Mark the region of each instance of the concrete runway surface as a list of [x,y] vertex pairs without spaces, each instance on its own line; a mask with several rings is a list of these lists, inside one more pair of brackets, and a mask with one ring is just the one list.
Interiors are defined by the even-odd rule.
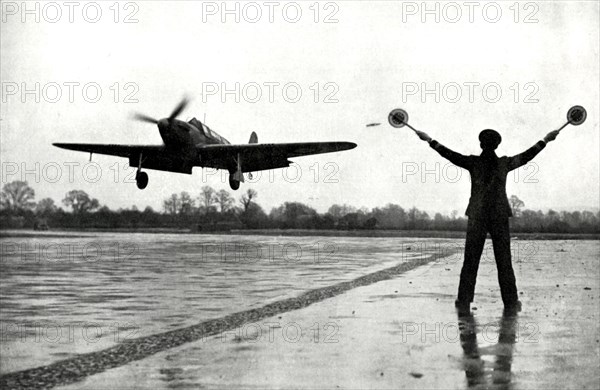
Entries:
[[[276,278],[296,279],[297,289],[289,292],[289,284],[274,287],[272,296],[252,300],[250,290],[245,290],[246,301],[209,316],[189,314],[193,324],[186,327],[166,327],[171,333],[154,328],[136,338],[121,340],[105,337],[112,342],[94,343],[85,350],[78,341],[63,343],[37,343],[41,363],[28,373],[15,366],[3,364],[2,385],[16,386],[27,384],[42,387],[57,385],[63,388],[347,388],[400,388],[479,389],[600,388],[598,369],[600,362],[599,308],[600,292],[599,242],[595,241],[513,241],[513,259],[523,310],[519,313],[503,313],[491,251],[482,260],[473,308],[470,313],[457,313],[453,307],[462,257],[460,250],[461,240],[429,240],[340,238],[337,257],[370,258],[363,264],[336,262],[308,271],[308,266],[299,262]],[[9,353],[16,362],[26,360],[32,344],[14,341],[14,333],[4,333],[13,339],[3,343],[3,356]],[[307,248],[319,240],[313,238],[292,238]],[[2,296],[18,301],[2,283]],[[127,315],[140,323],[144,310]],[[65,360],[53,355],[57,351],[70,351]],[[112,312],[114,320],[126,317],[117,310]],[[316,282],[324,273],[329,277],[325,283]],[[273,267],[263,271],[270,274],[283,267]],[[123,359],[120,354],[132,353],[133,359]],[[199,248],[187,242],[190,253]],[[219,261],[213,259],[211,266],[215,272]],[[259,261],[254,266],[261,277]],[[212,243],[225,238],[211,238]]]

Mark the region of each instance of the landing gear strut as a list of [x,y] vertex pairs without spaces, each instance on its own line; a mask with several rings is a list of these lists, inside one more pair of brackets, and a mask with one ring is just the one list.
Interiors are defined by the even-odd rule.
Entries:
[[231,189],[233,190],[237,190],[240,186],[240,182],[244,182],[244,178],[242,170],[240,153],[238,154],[236,159],[235,160],[236,168],[235,172],[231,170],[230,171],[229,181]]
[[149,180],[148,175],[144,172],[141,171],[142,161],[142,154],[140,153],[138,166],[135,178],[137,187],[142,190],[146,188]]

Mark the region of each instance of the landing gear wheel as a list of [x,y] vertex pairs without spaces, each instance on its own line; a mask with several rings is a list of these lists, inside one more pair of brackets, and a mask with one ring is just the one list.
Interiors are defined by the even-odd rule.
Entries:
[[240,186],[240,181],[234,179],[232,174],[230,174],[229,179],[229,183],[232,190],[238,190]]
[[138,188],[141,189],[145,189],[147,186],[149,179],[147,173],[143,172],[140,172],[136,174],[136,183]]

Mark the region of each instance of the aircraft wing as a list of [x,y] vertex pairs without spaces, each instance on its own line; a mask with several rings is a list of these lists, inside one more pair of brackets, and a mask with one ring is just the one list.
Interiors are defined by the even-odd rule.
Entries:
[[140,153],[143,157],[142,167],[152,169],[191,174],[193,165],[229,170],[234,168],[239,155],[243,172],[252,172],[287,167],[292,163],[287,158],[317,154],[336,152],[355,148],[356,144],[348,142],[314,142],[310,143],[251,144],[232,145],[228,144],[204,145],[195,147],[200,159],[196,162],[196,156],[192,157],[187,154],[168,149],[163,145],[127,145],[105,144],[55,143],[53,145],[61,148],[89,153],[110,155],[128,158],[130,166],[137,166]]
[[165,152],[165,147],[162,145],[127,145],[105,144],[94,144],[72,143],[54,143],[53,145],[60,148],[96,154],[101,154],[117,156],[129,158],[133,157],[137,158],[140,154],[140,152],[145,156],[156,155]]
[[201,160],[202,166],[220,169],[227,169],[231,166],[231,162],[237,160],[239,155],[243,172],[252,172],[285,167],[289,166],[290,162],[287,158],[326,153],[337,152],[354,148],[358,145],[350,142],[313,142],[311,143],[290,143],[268,144],[212,145],[206,145],[197,147]]
[[138,167],[140,155],[142,156],[142,168],[181,173],[191,174],[195,160],[187,154],[180,151],[169,150],[163,145],[127,145],[105,144],[89,144],[67,143],[54,143],[53,145],[61,148],[89,153],[110,155],[128,158],[130,167]]

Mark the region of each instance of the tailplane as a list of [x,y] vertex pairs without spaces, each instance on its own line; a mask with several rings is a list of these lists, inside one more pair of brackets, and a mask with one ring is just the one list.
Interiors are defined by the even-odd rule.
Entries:
[[258,143],[258,138],[256,132],[252,132],[250,137],[249,144],[254,144]]

